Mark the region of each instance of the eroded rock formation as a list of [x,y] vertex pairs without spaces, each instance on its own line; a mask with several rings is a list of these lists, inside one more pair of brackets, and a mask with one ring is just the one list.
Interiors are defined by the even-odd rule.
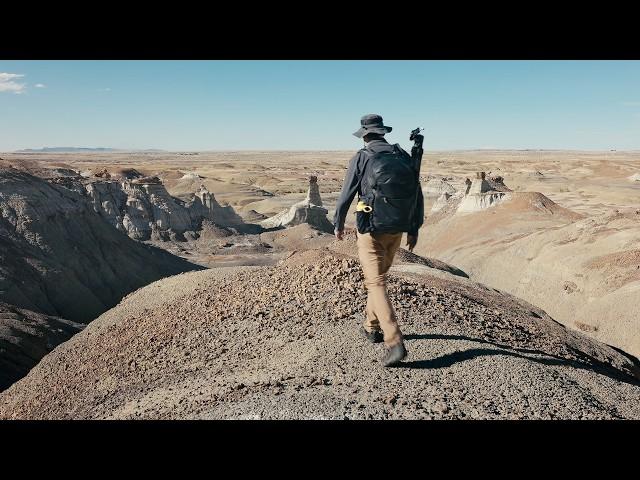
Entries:
[[96,211],[111,224],[135,240],[184,240],[184,233],[199,230],[203,220],[209,220],[221,226],[230,226],[241,225],[243,221],[230,206],[223,207],[216,200],[214,195],[203,186],[189,200],[185,201],[171,196],[158,177],[141,177],[133,178],[125,176],[118,180],[96,181],[87,184],[86,189]]
[[500,182],[496,182],[494,178],[490,183],[487,179],[485,172],[477,172],[476,177],[467,188],[467,192],[461,201],[456,211],[462,213],[479,211],[496,205],[504,200],[509,199],[507,191],[499,191],[495,189],[495,185],[504,185],[500,176]]
[[442,189],[441,193],[433,204],[431,210],[432,213],[443,211],[444,207],[455,208],[456,213],[465,213],[478,211],[495,206],[503,201],[508,200],[512,197],[511,190],[504,184],[504,180],[503,176],[488,177],[485,172],[476,172],[474,181],[466,177],[465,182],[464,192],[459,192],[454,189]]
[[322,206],[322,202],[316,176],[310,176],[309,181],[309,186],[306,198],[280,213],[261,222],[260,225],[265,228],[272,228],[292,226],[306,223],[322,231],[328,232],[333,232],[333,226],[327,218],[328,210]]
[[[115,304],[126,294],[163,277],[200,268],[165,251],[136,242],[119,232],[102,219],[86,196],[17,169],[0,168],[0,300],[22,308],[79,322],[88,322]],[[118,216],[117,203],[123,199],[114,188],[100,186],[102,192],[109,192],[98,205],[114,218]]]
[[423,195],[428,198],[431,197],[439,197],[446,193],[452,196],[457,190],[444,178],[439,178],[428,176],[426,182],[422,185]]

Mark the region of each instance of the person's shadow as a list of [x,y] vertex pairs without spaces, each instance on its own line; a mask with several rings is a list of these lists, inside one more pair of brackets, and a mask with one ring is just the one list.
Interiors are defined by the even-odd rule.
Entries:
[[[451,367],[453,364],[480,357],[492,355],[500,355],[516,357],[547,365],[563,365],[581,369],[590,370],[617,380],[634,385],[640,386],[640,379],[632,374],[621,371],[583,352],[573,349],[572,351],[579,359],[578,361],[550,354],[537,350],[517,348],[487,340],[457,335],[431,334],[411,334],[403,336],[405,340],[463,340],[490,345],[497,348],[475,348],[451,353],[433,359],[402,362],[396,366],[400,367],[418,369],[433,369]],[[637,360],[625,354],[633,363],[636,371],[640,372],[640,367]]]

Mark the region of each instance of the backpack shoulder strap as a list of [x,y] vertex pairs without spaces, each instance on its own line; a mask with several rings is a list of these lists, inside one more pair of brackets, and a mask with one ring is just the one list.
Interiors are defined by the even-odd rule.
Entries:
[[371,150],[369,146],[365,146],[359,151],[364,152],[365,152],[369,154],[369,155],[373,155],[376,153]]

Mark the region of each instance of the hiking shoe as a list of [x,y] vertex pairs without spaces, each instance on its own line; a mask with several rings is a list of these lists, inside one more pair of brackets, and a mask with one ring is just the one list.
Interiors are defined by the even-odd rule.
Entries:
[[394,346],[389,349],[383,359],[383,364],[385,367],[396,366],[408,355],[403,342],[400,342]]
[[364,328],[361,328],[362,334],[372,343],[380,343],[384,340],[382,331],[376,330],[369,332]]

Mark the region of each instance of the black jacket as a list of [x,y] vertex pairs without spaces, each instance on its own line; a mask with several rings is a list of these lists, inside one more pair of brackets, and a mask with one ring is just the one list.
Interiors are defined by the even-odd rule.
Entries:
[[[356,193],[362,196],[361,181],[365,167],[371,155],[367,150],[363,149],[356,153],[350,161],[346,176],[340,196],[336,204],[334,219],[334,228],[337,230],[343,230],[347,213]],[[419,188],[417,199],[418,204],[416,210],[413,229],[407,233],[417,236],[418,230],[423,223],[424,217],[424,201],[421,187]],[[393,146],[384,139],[370,141],[367,145],[367,148],[375,153],[386,151],[390,152],[393,151]]]

